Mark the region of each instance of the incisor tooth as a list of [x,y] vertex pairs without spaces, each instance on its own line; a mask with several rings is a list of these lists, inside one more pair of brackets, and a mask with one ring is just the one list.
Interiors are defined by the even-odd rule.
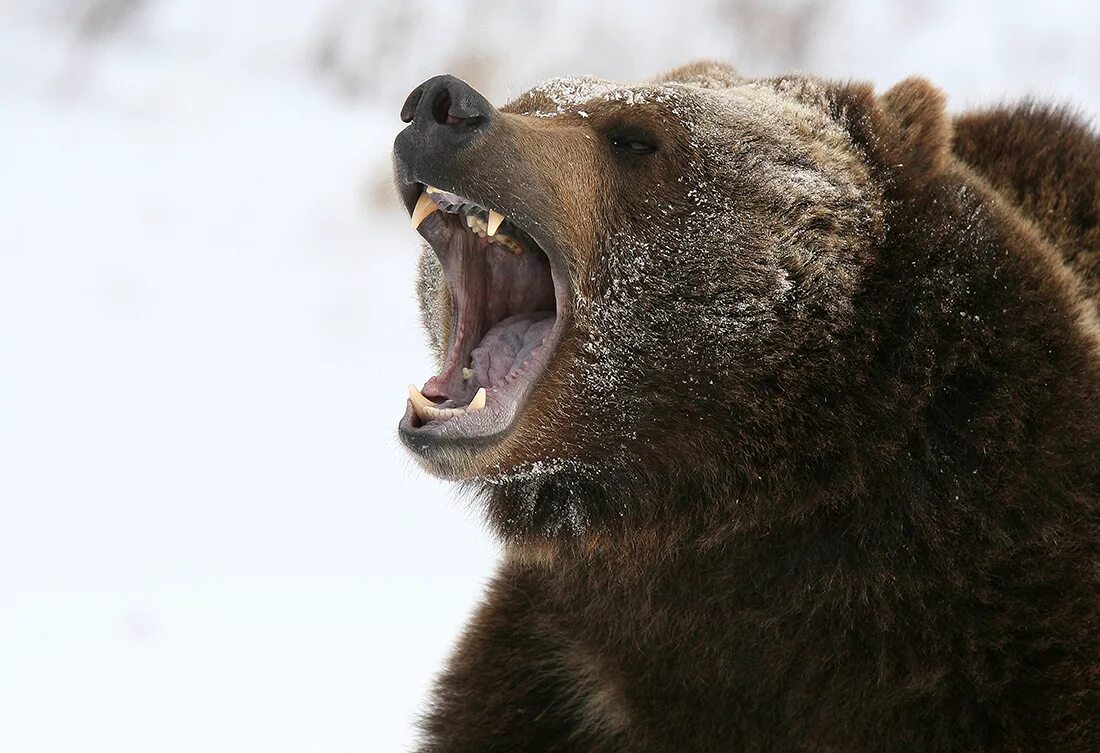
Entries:
[[439,206],[425,192],[420,195],[411,217],[411,226],[415,231],[423,221],[434,212],[438,210]]
[[482,387],[479,388],[470,404],[466,408],[466,413],[479,411],[485,407],[487,396],[486,389]]
[[494,210],[490,210],[488,215],[487,234],[490,236],[494,236],[501,223],[503,222],[504,216],[500,213]]
[[474,373],[472,369],[468,368],[462,368],[463,379],[468,380],[472,377]]
[[421,393],[419,389],[411,383],[408,388],[409,398],[413,404],[415,411],[421,419],[427,420],[431,417],[429,411],[430,409],[434,409],[433,403]]
[[442,408],[438,407],[422,394],[416,385],[410,384],[408,388],[409,398],[412,402],[416,413],[422,420],[427,421],[435,419],[445,419],[480,411],[486,406],[487,394],[484,387],[479,388],[469,405],[464,407]]
[[455,416],[464,414],[465,410],[461,408],[433,408],[435,407],[426,409],[429,416],[433,418],[450,418]]

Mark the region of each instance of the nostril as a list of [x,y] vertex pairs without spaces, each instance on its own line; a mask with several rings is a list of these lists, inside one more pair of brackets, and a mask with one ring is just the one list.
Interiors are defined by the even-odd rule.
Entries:
[[436,96],[432,104],[431,109],[434,121],[439,124],[451,126],[458,125],[462,120],[457,118],[450,113],[452,101],[449,89],[443,88]]
[[465,117],[455,113],[456,109],[461,113],[461,108],[456,108],[449,90],[445,88],[436,94],[431,109],[433,120],[438,124],[452,127],[463,125],[473,126],[481,119],[477,116]]
[[401,120],[406,123],[418,122],[421,129],[441,126],[465,133],[478,130],[488,123],[494,110],[491,104],[467,84],[451,76],[438,76],[424,82],[410,93],[401,109]]

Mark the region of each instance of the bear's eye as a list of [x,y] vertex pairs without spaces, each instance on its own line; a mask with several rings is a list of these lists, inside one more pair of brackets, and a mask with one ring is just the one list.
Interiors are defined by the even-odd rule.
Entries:
[[623,153],[634,155],[649,155],[657,152],[657,146],[653,142],[642,137],[632,136],[611,136],[611,145],[617,150]]

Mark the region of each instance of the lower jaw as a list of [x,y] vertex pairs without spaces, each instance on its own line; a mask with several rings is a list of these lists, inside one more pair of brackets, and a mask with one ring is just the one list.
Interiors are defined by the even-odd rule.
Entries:
[[531,312],[510,317],[490,328],[477,343],[459,343],[449,355],[444,368],[439,375],[433,377],[419,390],[409,389],[415,407],[424,407],[418,414],[424,423],[478,411],[486,407],[488,395],[497,396],[522,388],[531,380],[532,373],[544,365],[548,339],[556,323],[556,316],[550,312]]
[[421,425],[411,401],[399,425],[399,436],[405,447],[410,450],[424,470],[440,478],[451,480],[471,480],[485,475],[501,465],[502,458],[501,451],[507,438],[518,423],[525,399],[492,402],[481,412],[445,421]]
[[[552,330],[542,343],[518,368],[498,383],[490,380],[487,387],[476,386],[477,393],[484,391],[484,404],[476,410],[470,410],[472,405],[462,406],[462,400],[449,399],[432,405],[436,408],[449,408],[458,412],[451,416],[426,419],[417,408],[416,401],[425,399],[413,394],[407,403],[407,409],[399,427],[403,441],[414,450],[422,450],[429,446],[440,449],[444,446],[475,448],[483,449],[502,440],[516,423],[556,347],[562,324],[560,318],[555,318]],[[441,377],[433,377],[425,387],[424,392],[428,393],[433,382]],[[472,401],[478,400],[476,392]],[[410,384],[410,391],[416,389]]]

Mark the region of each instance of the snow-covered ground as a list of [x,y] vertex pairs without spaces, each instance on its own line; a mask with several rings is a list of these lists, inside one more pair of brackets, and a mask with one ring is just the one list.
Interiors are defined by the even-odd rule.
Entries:
[[412,743],[411,719],[491,569],[497,551],[473,512],[409,464],[393,436],[406,385],[431,373],[411,298],[415,241],[388,185],[389,150],[404,93],[432,73],[455,71],[499,100],[548,74],[587,72],[635,79],[699,55],[728,58],[752,73],[794,68],[888,83],[921,72],[947,88],[955,109],[1030,93],[1100,110],[1100,4],[1008,3],[740,2],[688,4],[559,2],[261,2],[257,0],[0,0],[0,752],[40,752],[397,751]]

